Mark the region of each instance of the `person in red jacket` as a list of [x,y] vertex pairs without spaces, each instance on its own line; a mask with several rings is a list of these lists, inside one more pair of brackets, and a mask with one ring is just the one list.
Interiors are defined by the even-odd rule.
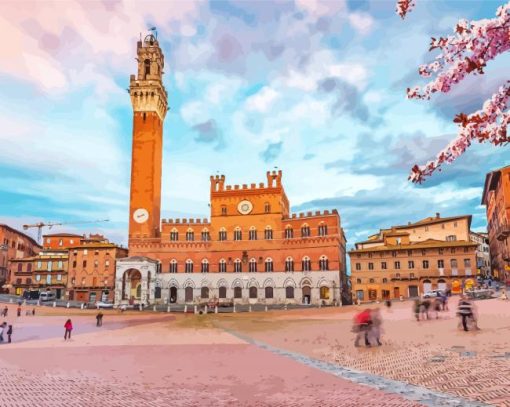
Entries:
[[71,332],[73,328],[73,326],[71,320],[72,319],[68,319],[64,325],[65,331],[64,339],[67,340],[68,338],[71,339]]
[[365,309],[365,310],[356,315],[354,321],[354,325],[353,332],[357,333],[354,345],[359,348],[359,342],[362,336],[363,338],[364,336],[365,346],[370,347],[370,344],[368,338],[368,332],[370,328],[371,322],[372,324],[371,318],[371,314],[370,309]]

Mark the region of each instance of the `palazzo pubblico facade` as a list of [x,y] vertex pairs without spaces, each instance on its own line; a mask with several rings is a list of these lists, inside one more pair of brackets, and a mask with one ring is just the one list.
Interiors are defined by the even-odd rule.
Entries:
[[130,205],[129,240],[129,257],[117,260],[116,271],[115,300],[117,304],[127,302],[149,304],[167,303],[190,304],[214,299],[220,302],[278,304],[339,304],[350,299],[346,273],[346,242],[337,210],[291,214],[289,202],[282,183],[282,171],[267,172],[265,182],[239,185],[226,185],[224,175],[210,176],[210,219],[160,219],[163,133],[163,124],[167,110],[167,94],[162,81],[164,58],[156,38],[150,34],[137,44],[138,73],[131,76],[129,89],[133,108],[133,136]]

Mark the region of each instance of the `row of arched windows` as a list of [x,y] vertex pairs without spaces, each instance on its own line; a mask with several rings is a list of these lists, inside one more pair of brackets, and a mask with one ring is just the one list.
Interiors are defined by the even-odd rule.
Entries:
[[[308,256],[304,256],[301,261],[301,271],[312,271],[312,262]],[[329,259],[324,255],[319,258],[318,266],[320,271],[325,271],[329,270]],[[256,258],[252,258],[248,261],[247,268],[247,272],[255,272],[262,271],[258,269],[258,264]],[[243,266],[246,266],[238,257],[228,265],[233,264],[233,272],[243,272]],[[291,272],[295,271],[295,263],[293,257],[287,257],[285,261],[285,272]],[[270,258],[266,258],[264,262],[263,271],[267,272],[274,272],[274,267],[273,260]],[[194,263],[191,259],[187,259],[184,264],[185,269],[185,273],[192,273],[195,271],[194,267]],[[203,259],[200,264],[200,272],[205,273],[209,272],[209,263],[208,259]],[[169,273],[178,273],[178,263],[176,259],[172,259],[169,266]],[[221,259],[218,264],[218,272],[223,273],[227,272],[227,262],[225,259]]]
[[[238,241],[243,240],[243,232],[240,227],[236,227],[233,232],[233,240]],[[309,224],[303,224],[301,227],[301,237],[310,237],[311,235]],[[248,240],[258,240],[258,235],[257,230],[253,225],[248,232]],[[269,240],[273,240],[273,231],[272,227],[268,225],[264,230],[264,239]],[[289,225],[285,228],[284,235],[285,239],[290,239],[294,238],[294,229]],[[185,234],[185,241],[195,241],[195,231],[190,227]],[[318,236],[327,236],[328,232],[327,225],[323,223],[318,226]],[[218,240],[223,241],[227,240],[227,231],[223,226],[218,232]],[[179,241],[179,231],[175,228],[170,231],[170,241]],[[201,233],[201,241],[210,241],[211,239],[208,229],[203,229]]]
[[[264,288],[264,295],[266,299],[270,299],[274,298],[274,288],[269,286]],[[249,287],[249,298],[254,299],[258,298],[258,288],[253,286]],[[286,298],[290,299],[294,298],[294,287],[290,286],[285,288],[286,294]],[[205,299],[209,298],[210,294],[210,289],[207,287],[201,287],[201,298]],[[218,298],[227,298],[227,288],[223,286],[219,287]],[[242,298],[242,287],[234,287],[234,298]]]

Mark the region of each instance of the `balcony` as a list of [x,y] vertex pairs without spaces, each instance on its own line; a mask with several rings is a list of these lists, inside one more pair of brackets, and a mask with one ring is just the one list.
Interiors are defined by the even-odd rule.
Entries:
[[502,224],[496,229],[496,233],[495,233],[497,240],[501,241],[505,240],[509,235],[510,237],[510,225],[506,224]]

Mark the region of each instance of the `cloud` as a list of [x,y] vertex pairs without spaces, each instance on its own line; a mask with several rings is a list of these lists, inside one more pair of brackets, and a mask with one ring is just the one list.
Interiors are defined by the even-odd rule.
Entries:
[[307,153],[303,156],[303,160],[309,160],[315,157],[316,155],[312,153]]
[[260,154],[261,157],[266,163],[274,161],[280,154],[282,150],[283,142],[275,142],[277,143],[272,143],[268,144],[266,149],[262,152]]
[[340,116],[346,113],[363,122],[369,122],[370,117],[367,105],[364,103],[360,94],[356,87],[334,77],[330,77],[319,82],[318,89],[323,92],[328,94],[332,94],[335,96],[335,100],[332,106],[331,111],[334,116]]
[[210,119],[206,121],[193,126],[192,130],[196,132],[198,136],[194,137],[196,142],[210,144],[215,143],[217,148],[223,147],[223,141],[222,134],[215,120],[214,119]]
[[349,22],[354,29],[361,35],[365,35],[369,34],[372,30],[374,25],[374,21],[372,17],[368,14],[364,13],[351,13],[348,18]]
[[271,88],[266,86],[259,91],[255,94],[249,97],[246,101],[246,107],[248,110],[257,111],[263,113],[267,111],[278,97],[278,92]]

